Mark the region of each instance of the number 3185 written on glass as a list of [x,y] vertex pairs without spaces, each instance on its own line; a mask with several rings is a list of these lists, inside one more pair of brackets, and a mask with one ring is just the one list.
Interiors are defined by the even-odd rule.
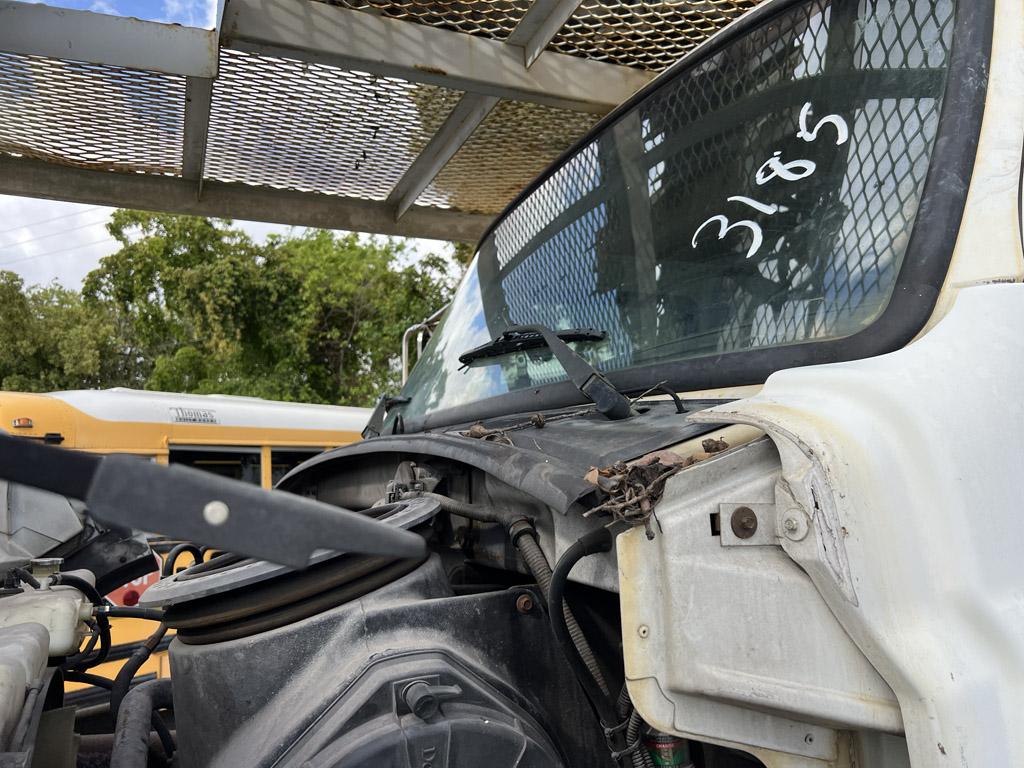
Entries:
[[[786,182],[797,182],[812,175],[817,169],[816,163],[808,159],[782,160],[781,151],[777,151],[756,170],[754,181],[759,187],[779,178]],[[694,232],[691,242],[693,248],[698,248],[698,239],[707,227],[717,224],[718,230],[717,237],[720,241],[732,230],[743,227],[751,232],[751,243],[745,257],[749,259],[757,253],[763,242],[762,229],[757,222],[747,219],[731,222],[725,214],[717,214],[702,222]],[[820,118],[812,128],[807,128],[813,105],[808,102],[803,105],[799,117],[799,129],[795,135],[806,142],[815,142],[819,137],[819,133],[825,126],[832,125],[836,134],[836,146],[841,146],[849,140],[849,130],[846,121],[838,115],[832,114]],[[745,205],[765,215],[773,215],[788,208],[775,204],[766,204],[742,195],[728,196],[727,201]]]

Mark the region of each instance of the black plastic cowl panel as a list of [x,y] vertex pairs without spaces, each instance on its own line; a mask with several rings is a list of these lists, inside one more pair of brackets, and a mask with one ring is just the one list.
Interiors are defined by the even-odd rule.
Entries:
[[[521,491],[563,514],[594,493],[594,487],[583,479],[590,467],[604,467],[619,461],[628,461],[714,430],[717,425],[690,423],[687,413],[678,414],[672,401],[657,401],[643,405],[643,412],[624,420],[610,420],[598,413],[583,411],[570,418],[548,415],[544,427],[520,426],[530,420],[531,414],[519,414],[487,421],[490,430],[507,430],[502,434],[510,443],[467,437],[461,434],[469,425],[441,433],[425,433],[377,437],[323,453],[298,466],[279,482],[278,489],[293,491],[313,485],[318,478],[342,473],[358,458],[375,455],[423,456],[448,459],[474,467]],[[717,405],[724,401],[687,402],[689,412]]]

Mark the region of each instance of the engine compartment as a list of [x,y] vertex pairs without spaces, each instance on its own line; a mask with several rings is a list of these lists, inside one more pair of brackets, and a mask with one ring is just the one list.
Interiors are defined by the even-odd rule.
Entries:
[[[156,621],[157,631],[134,655],[143,661],[170,631],[170,678],[133,682],[132,667],[106,683],[88,674],[95,638],[70,659],[48,654],[56,692],[61,676],[111,688],[109,708],[82,718],[60,737],[79,746],[79,764],[126,768],[165,765],[205,768],[299,766],[563,767],[672,765],[720,768],[787,765],[843,765],[852,728],[899,740],[899,718],[871,720],[864,697],[888,702],[892,693],[838,626],[808,578],[780,549],[775,514],[781,460],[772,442],[757,430],[691,418],[718,402],[657,400],[635,401],[636,415],[619,423],[583,407],[453,427],[441,433],[383,436],[326,453],[297,467],[279,486],[292,495],[414,533],[425,545],[421,557],[319,548],[302,570],[222,549],[144,591],[135,614]],[[84,579],[58,573],[38,590],[22,579],[17,600],[54,600],[77,584],[85,601],[77,642],[100,635],[95,620],[121,612],[96,600],[88,571]],[[726,519],[730,510],[743,504],[763,527],[748,539]],[[808,670],[793,654],[808,654],[820,640],[830,649],[827,661]]]

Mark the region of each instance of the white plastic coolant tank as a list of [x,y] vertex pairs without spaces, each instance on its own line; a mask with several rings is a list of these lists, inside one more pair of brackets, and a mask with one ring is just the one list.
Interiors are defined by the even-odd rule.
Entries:
[[46,667],[49,650],[49,634],[45,626],[37,623],[23,623],[18,625],[0,628],[0,743],[6,744],[20,717],[25,701],[27,686],[40,679]]
[[87,630],[84,620],[91,616],[92,606],[82,593],[73,587],[58,586],[36,590],[28,589],[20,594],[0,598],[0,628],[12,628],[29,623],[42,625],[49,634],[48,649],[51,656],[64,656],[76,653]]

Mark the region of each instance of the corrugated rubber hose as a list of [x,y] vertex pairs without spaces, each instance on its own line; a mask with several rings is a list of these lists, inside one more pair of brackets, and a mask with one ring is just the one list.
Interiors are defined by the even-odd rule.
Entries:
[[610,749],[614,752],[620,752],[623,734],[617,732],[616,727],[620,723],[611,697],[603,693],[590,673],[572,642],[570,634],[560,607],[564,604],[564,596],[569,574],[579,560],[591,554],[610,551],[612,544],[611,533],[605,528],[600,528],[581,537],[561,555],[552,574],[548,603],[549,607],[548,616],[555,638],[584,691],[608,736]]
[[[514,543],[522,555],[529,568],[546,596],[550,593],[552,574],[552,570],[535,537],[535,532],[532,526],[514,536]],[[563,616],[571,639],[586,667],[605,696],[610,695],[609,689],[592,650],[584,634],[567,603],[563,603]]]
[[[640,729],[643,721],[638,712],[634,709],[630,715],[626,732],[627,748],[633,746],[641,738],[640,733]],[[637,748],[632,754],[632,763],[635,768],[654,768],[654,764],[653,759],[644,746],[640,743]]]

